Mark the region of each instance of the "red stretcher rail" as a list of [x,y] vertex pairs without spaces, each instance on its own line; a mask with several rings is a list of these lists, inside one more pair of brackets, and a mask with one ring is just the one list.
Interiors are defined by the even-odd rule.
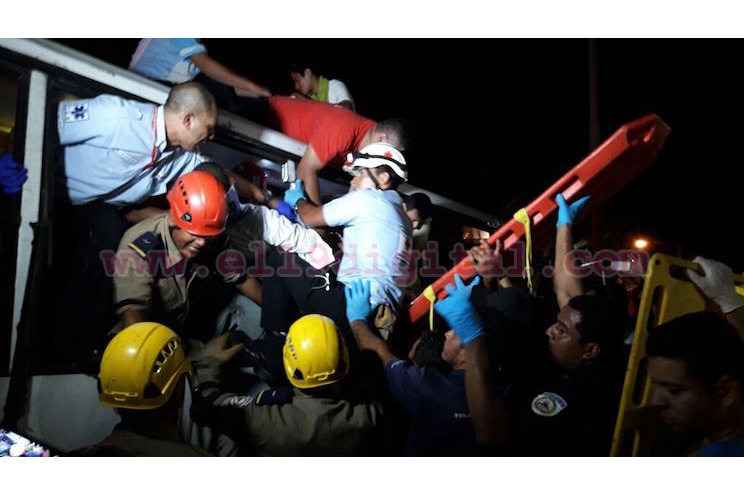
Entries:
[[[530,228],[534,247],[544,246],[554,235],[557,212],[556,194],[561,193],[569,203],[583,196],[592,195],[579,214],[581,218],[599,206],[653,162],[671,130],[656,114],[650,114],[622,126],[608,139],[525,208],[530,218]],[[465,281],[476,274],[469,258],[465,257],[446,273],[429,286],[426,290],[435,294],[438,301],[446,295],[445,287],[449,284],[454,284],[454,275],[459,274]],[[512,218],[490,236],[488,243],[493,247],[499,238],[502,242],[502,251],[506,251],[525,234],[525,225]],[[424,291],[414,299],[409,307],[410,322],[415,322],[429,311],[430,303]]]

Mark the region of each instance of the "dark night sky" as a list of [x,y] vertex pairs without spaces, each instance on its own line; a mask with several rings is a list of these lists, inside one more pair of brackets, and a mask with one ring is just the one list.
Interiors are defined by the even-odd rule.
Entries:
[[[416,148],[406,155],[412,168],[410,183],[508,219],[589,154],[588,40],[584,39],[211,39],[205,39],[210,54],[235,70],[285,95],[292,90],[287,68],[294,55],[308,50],[317,54],[328,76],[344,80],[355,98],[358,112],[371,118],[407,117],[416,131]],[[602,210],[602,225],[609,239],[617,239],[621,233],[643,234],[660,243],[662,252],[689,257],[699,254],[720,259],[740,273],[744,268],[744,242],[736,241],[739,216],[741,145],[744,77],[737,63],[743,46],[739,40],[672,39],[600,39],[596,41],[599,93],[600,143],[622,125],[652,112],[673,129],[655,163],[608,201]],[[98,40],[89,38],[56,40],[126,68],[137,39]]]

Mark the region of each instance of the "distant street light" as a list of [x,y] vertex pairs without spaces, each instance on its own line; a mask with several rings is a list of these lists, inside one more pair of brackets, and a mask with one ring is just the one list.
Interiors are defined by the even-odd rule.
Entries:
[[638,238],[634,240],[633,245],[636,249],[643,249],[647,248],[648,244],[647,240],[643,238]]

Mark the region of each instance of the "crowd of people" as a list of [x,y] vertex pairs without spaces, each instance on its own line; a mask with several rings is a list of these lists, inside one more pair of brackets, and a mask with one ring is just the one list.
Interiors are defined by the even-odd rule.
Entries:
[[[236,455],[311,456],[405,455],[410,456],[607,456],[610,450],[627,363],[628,302],[609,285],[574,275],[569,261],[574,244],[572,228],[587,198],[569,203],[559,194],[552,284],[537,291],[494,270],[502,261],[501,245],[480,244],[467,251],[478,274],[467,281],[458,275],[434,307],[436,324],[421,330],[406,319],[405,306],[411,296],[414,232],[432,216],[431,200],[421,194],[406,196],[397,190],[409,176],[410,129],[403,118],[375,122],[354,112],[354,102],[343,83],[318,76],[309,65],[299,64],[290,71],[300,97],[276,95],[211,59],[196,39],[145,39],[138,45],[130,70],[173,86],[163,106],[107,95],[59,103],[58,229],[75,229],[75,242],[57,255],[65,272],[56,307],[56,354],[96,361],[101,403],[119,411],[123,419],[109,438],[75,455],[220,455],[179,436],[179,412],[187,398],[191,422],[230,438]],[[701,442],[698,456],[744,456],[744,302],[734,288],[732,270],[720,262],[699,257],[702,272],[688,275],[719,311],[686,314],[650,330],[646,351],[662,420],[676,430],[694,433]],[[199,144],[213,138],[219,108],[250,110],[251,118],[309,144],[292,183],[281,198],[199,152]],[[331,199],[321,197],[317,172],[328,165],[345,169],[351,177],[348,193]],[[0,184],[5,194],[19,194],[26,170],[4,155],[0,159]],[[259,310],[260,320],[230,319],[236,297]],[[260,379],[260,387],[241,382],[247,374]],[[212,81],[202,85],[199,72]]]

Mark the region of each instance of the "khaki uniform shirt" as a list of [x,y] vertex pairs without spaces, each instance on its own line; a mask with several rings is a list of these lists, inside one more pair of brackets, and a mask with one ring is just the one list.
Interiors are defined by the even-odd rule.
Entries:
[[[262,404],[260,395],[256,400],[250,396],[223,395],[211,408],[210,418],[221,432],[235,440],[239,447],[239,454],[250,456],[368,456],[378,454],[380,445],[380,434],[378,429],[382,421],[382,408],[377,402],[353,403],[345,399],[311,396],[297,388],[293,388],[291,398],[275,404]],[[261,393],[270,394],[271,390]]]
[[[194,274],[187,277],[186,262],[175,245],[169,230],[167,214],[162,214],[145,220],[133,226],[126,231],[120,242],[113,265],[114,301],[116,312],[120,317],[126,310],[143,310],[151,314],[167,316],[168,321],[174,323],[182,323],[188,311],[188,285]],[[152,232],[159,241],[159,245],[152,248],[146,253],[131,246],[146,232]]]

